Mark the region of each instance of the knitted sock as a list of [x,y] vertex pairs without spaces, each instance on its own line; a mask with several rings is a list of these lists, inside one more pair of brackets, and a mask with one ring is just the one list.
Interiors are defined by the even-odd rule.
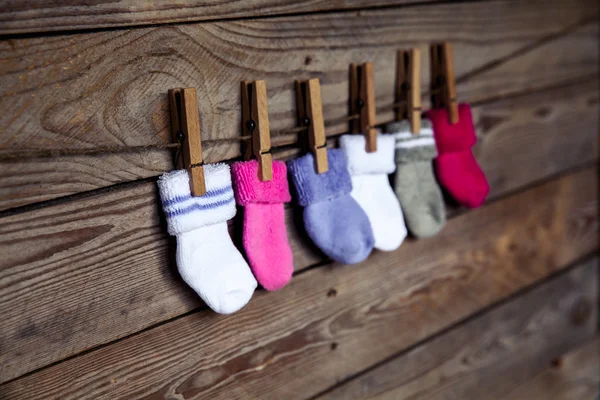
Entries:
[[329,167],[327,172],[318,175],[315,170],[314,157],[311,153],[297,159],[288,162],[289,171],[295,186],[299,205],[304,207],[303,216],[305,228],[312,241],[328,256],[334,260],[346,264],[354,264],[365,260],[373,249],[374,240],[371,226],[367,216],[360,206],[350,195],[352,184],[347,168],[346,154],[340,149],[328,149],[327,154]]
[[449,123],[448,113],[446,109],[430,109],[427,114],[432,123],[437,147],[439,155],[436,159],[435,163],[437,175],[441,185],[459,204],[472,208],[476,208],[482,205],[489,192],[489,185],[483,172],[477,163],[471,150],[472,146],[476,143],[476,139],[470,106],[466,104],[460,104],[458,108],[459,116],[459,121],[453,125]]
[[395,170],[394,156],[395,146],[395,137],[391,135],[377,135],[377,152],[367,153],[365,149],[365,135],[345,135],[340,138],[340,145],[344,150],[348,158],[348,167],[351,177],[353,189],[351,195],[363,209],[370,221],[375,241],[374,247],[380,250],[387,251],[394,250],[400,246],[407,233],[400,205],[389,183],[388,175]]
[[257,283],[244,259],[233,243],[229,235],[227,223],[236,213],[229,166],[225,164],[210,164],[204,166],[205,179],[207,191],[204,196],[192,197],[190,192],[189,177],[186,170],[172,171],[161,176],[158,181],[158,185],[164,212],[166,216],[169,234],[177,237],[176,261],[179,272],[183,279],[204,301],[215,312],[227,314],[237,311],[249,301],[256,287]]
[[245,208],[244,213],[243,244],[251,267],[259,283],[268,291],[277,290],[285,286],[291,279],[293,272],[293,259],[284,221],[284,208],[283,203],[291,200],[287,179],[287,172],[285,163],[281,161],[273,161],[273,177],[271,181],[260,181],[258,177],[258,164],[256,160],[234,163],[232,167],[237,203]]
[[401,205],[408,228],[415,237],[430,237],[439,232],[445,223],[446,215],[442,193],[435,179],[432,161],[437,155],[431,124],[429,120],[423,118],[421,132],[417,136],[411,133],[410,124],[406,120],[390,124],[385,127],[386,132],[395,134],[396,140],[396,159],[395,190]]

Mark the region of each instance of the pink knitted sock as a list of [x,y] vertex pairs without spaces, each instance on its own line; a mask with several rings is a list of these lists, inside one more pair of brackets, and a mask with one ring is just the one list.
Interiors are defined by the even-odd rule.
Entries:
[[283,203],[291,200],[287,179],[286,163],[279,161],[273,161],[273,180],[263,182],[258,179],[258,164],[256,160],[252,160],[232,164],[233,181],[237,203],[244,207],[243,243],[249,263],[259,283],[268,291],[277,290],[285,286],[291,279],[293,271],[293,262],[292,253],[288,240],[284,220],[284,208]]

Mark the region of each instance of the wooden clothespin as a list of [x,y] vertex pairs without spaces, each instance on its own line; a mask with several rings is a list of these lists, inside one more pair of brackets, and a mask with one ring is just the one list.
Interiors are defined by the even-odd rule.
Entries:
[[434,44],[430,46],[431,80],[431,100],[433,108],[439,108],[446,107],[448,110],[450,123],[454,124],[458,122],[458,108],[456,98],[456,93],[454,72],[451,43],[446,42],[438,44]]
[[180,88],[168,90],[169,97],[171,121],[173,140],[180,143],[180,147],[178,152],[181,156],[176,159],[177,168],[184,168],[188,171],[190,179],[190,188],[192,196],[203,196],[206,192],[206,187],[203,166],[203,158],[202,153],[200,124],[197,97],[195,88]]
[[322,108],[320,85],[319,79],[316,78],[305,81],[295,81],[298,116],[300,124],[307,126],[308,130],[308,148],[314,155],[316,172],[320,174],[328,171],[328,163],[326,145],[326,140]]
[[408,119],[411,126],[411,130],[413,134],[419,134],[421,127],[421,84],[420,79],[421,57],[420,49],[414,48],[410,50],[402,50],[398,52],[397,59],[397,75],[396,98],[396,103],[400,103],[396,111],[396,120]]
[[358,122],[354,120],[351,126],[351,132],[356,133],[363,133],[366,137],[366,152],[374,152],[377,150],[376,131],[374,127],[376,123],[375,96],[374,87],[373,68],[371,62],[360,64],[351,64],[350,69],[350,108],[351,114],[359,114]]
[[244,159],[249,160],[253,155],[259,163],[259,179],[262,181],[270,181],[272,178],[272,161],[269,122],[266,88],[266,84],[264,80],[258,80],[256,81],[242,81],[241,85],[242,97],[242,126],[244,136],[252,135],[251,145],[245,152]]

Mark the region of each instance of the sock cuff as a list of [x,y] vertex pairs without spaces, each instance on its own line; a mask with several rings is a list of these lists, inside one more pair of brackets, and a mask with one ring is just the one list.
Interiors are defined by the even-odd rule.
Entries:
[[458,108],[459,120],[456,124],[450,124],[447,109],[444,108],[428,110],[427,115],[432,123],[436,143],[439,153],[458,152],[469,150],[476,142],[476,138],[474,126],[472,118],[471,107],[467,104],[459,104]]
[[228,165],[221,163],[216,164],[208,164],[204,166],[204,173],[207,192],[204,196],[192,197],[190,189],[188,172],[184,170],[177,170],[163,174],[157,181],[163,209],[166,217],[169,234],[174,236],[183,233],[205,226],[227,221],[232,218],[236,213],[233,189],[231,182],[230,169]]
[[235,195],[238,204],[243,206],[250,203],[285,203],[291,200],[287,178],[287,170],[285,162],[281,161],[273,161],[272,165],[273,175],[272,180],[263,182],[259,178],[258,172],[259,166],[256,160],[237,162],[232,165],[233,182],[236,189]]
[[395,159],[396,163],[406,163],[424,161],[429,161],[436,157],[437,153],[431,122],[427,119],[423,119],[421,129],[418,135],[412,134],[409,121],[405,120],[388,124],[384,129],[388,132],[393,133],[396,139],[396,146]]
[[411,127],[409,120],[404,119],[400,121],[396,121],[385,125],[382,130],[384,133],[393,134],[398,138],[403,138],[411,136],[433,136],[433,129],[432,124],[430,120],[426,118],[421,118],[421,128],[418,135],[413,135]]
[[394,135],[382,134],[377,134],[377,151],[370,153],[366,153],[366,140],[364,135],[360,134],[347,134],[340,137],[340,146],[345,152],[347,156],[348,168],[350,175],[371,174],[389,174],[394,172],[396,166],[394,161],[395,143],[395,139]]
[[288,161],[288,165],[297,196],[299,205],[305,207],[316,202],[337,198],[350,193],[352,190],[352,182],[348,171],[346,155],[342,149],[327,149],[328,171],[321,174],[316,173],[314,158],[313,154],[309,153],[297,159]]

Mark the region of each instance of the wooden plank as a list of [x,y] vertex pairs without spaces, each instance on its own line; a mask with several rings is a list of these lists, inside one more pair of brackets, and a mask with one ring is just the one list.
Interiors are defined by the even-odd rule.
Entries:
[[505,399],[516,400],[546,399],[559,400],[580,400],[584,399],[597,400],[600,395],[600,337],[596,336],[594,340],[556,359],[547,370],[509,394]]
[[71,1],[67,3],[61,2],[48,3],[42,0],[29,0],[16,2],[9,0],[1,0],[0,5],[0,35],[10,34],[90,29],[155,24],[237,18],[260,17],[271,15],[278,15],[319,12],[335,10],[349,10],[365,7],[388,6],[400,6],[415,3],[433,2],[434,0],[303,0],[234,0],[225,2],[216,0],[199,2],[189,0],[179,1],[175,3],[156,0],[122,0],[107,2]]
[[[201,305],[198,299],[179,279],[172,255],[175,241],[167,238],[155,186],[148,183],[11,216],[0,219],[0,282],[0,310],[4,322],[0,327],[0,340],[8,350],[0,356],[0,381],[4,381],[86,349],[118,338],[189,311]],[[598,160],[596,134],[598,117],[593,102],[597,85],[581,84],[492,103],[474,109],[480,137],[476,155],[492,186],[491,198],[501,196],[559,172]],[[306,236],[302,230],[301,213],[288,210],[286,214],[288,233],[294,254],[296,271],[326,260]],[[38,348],[46,349],[39,355]]]
[[[440,4],[361,12],[360,18],[348,13],[289,17],[275,19],[195,24],[0,41],[0,153],[29,149],[88,149],[100,146],[142,146],[170,144],[167,90],[176,87],[198,87],[205,161],[209,163],[239,157],[240,145],[216,141],[240,136],[240,80],[266,79],[269,89],[269,108],[274,147],[295,142],[297,135],[276,134],[297,125],[293,80],[320,77],[325,120],[332,121],[348,116],[348,65],[352,62],[373,61],[376,99],[379,107],[393,104],[396,50],[418,46],[425,52],[427,42],[445,39],[453,42],[458,96],[462,101],[480,102],[515,93],[557,86],[598,75],[597,25],[592,18],[599,6],[592,0],[515,2],[499,0],[490,2]],[[3,161],[0,173],[0,209],[6,209],[132,180],[157,175],[173,167],[169,149],[98,156],[77,156],[49,159]],[[343,122],[326,127],[329,135],[343,132],[348,126]],[[379,123],[393,119],[392,109],[377,113]],[[429,80],[429,62],[424,58],[422,82]]]
[[565,169],[566,165],[577,166],[579,162],[588,163],[598,159],[598,144],[597,137],[599,133],[600,117],[594,110],[598,108],[599,94],[597,80],[591,81],[550,90],[504,99],[473,107],[473,114],[478,140],[474,149],[474,153],[488,180],[491,188],[490,197],[494,197],[521,188],[534,181],[556,174]]
[[[248,306],[233,316],[219,316],[207,310],[197,312],[10,382],[0,387],[0,392],[6,400],[28,398],[95,399],[99,398],[122,399],[191,398],[229,399],[266,398],[303,399],[320,392],[343,378],[377,362],[556,271],[598,248],[597,175],[594,167],[561,178],[452,219],[438,237],[427,240],[409,241],[394,252],[374,252],[366,262],[350,267],[339,265],[311,269],[295,277],[288,287],[278,292],[258,292]],[[145,307],[157,307],[153,299],[148,299]],[[13,372],[17,366],[3,362]],[[479,291],[490,293],[485,296],[473,295]]]
[[[2,219],[0,227],[0,306],[2,321],[0,328],[0,382],[94,346],[115,339],[202,306],[202,300],[179,278],[174,257],[175,238],[168,237],[155,183],[151,183],[46,208]],[[295,269],[302,269],[326,259],[303,233],[296,229],[298,214],[287,208],[285,221],[294,257]],[[240,214],[230,226],[230,234],[241,233],[241,229],[234,230],[235,223],[243,223]]]
[[[515,399],[513,393],[550,365],[554,359],[592,339],[596,333],[598,318],[598,259],[595,258],[505,303],[495,307],[483,314],[446,332],[318,397],[319,400],[392,399],[414,400],[419,399]],[[524,399],[556,399],[549,396],[519,396]],[[565,367],[566,377],[573,373],[574,366],[569,365]],[[582,396],[577,399],[591,398]]]

